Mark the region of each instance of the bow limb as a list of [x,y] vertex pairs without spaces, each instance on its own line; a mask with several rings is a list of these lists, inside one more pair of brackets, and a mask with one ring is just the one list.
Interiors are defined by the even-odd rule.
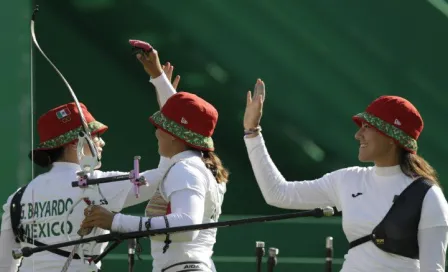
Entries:
[[[66,85],[78,110],[82,126],[82,131],[79,133],[78,138],[77,152],[78,160],[82,170],[79,174],[83,176],[85,181],[89,175],[92,176],[94,172],[101,164],[101,160],[96,147],[93,142],[91,132],[87,123],[83,112],[75,93],[66,79],[58,69],[46,55],[39,45],[35,33],[35,21],[37,12],[39,11],[39,7],[36,4],[31,20],[31,33],[33,42],[35,46],[43,56],[54,69]],[[135,191],[138,198],[138,186],[145,184],[144,177],[139,177],[138,164],[138,159],[135,159],[138,165],[133,167],[137,169],[130,177],[135,187]],[[99,204],[108,204],[107,201],[102,194],[98,184],[97,185],[97,194],[99,197]],[[66,265],[64,265],[63,271],[66,271],[72,259],[68,259]],[[90,150],[90,154],[86,154],[84,148],[86,144]],[[65,219],[67,223],[70,212],[68,212]],[[75,206],[71,206],[73,211]],[[73,252],[78,250],[76,247]],[[82,252],[78,252],[78,254],[83,254]]]
[[[73,90],[68,82],[59,70],[47,56],[41,48],[37,40],[35,32],[35,23],[36,15],[39,10],[39,6],[37,4],[31,19],[31,34],[34,45],[48,62],[54,69],[63,81],[67,87],[73,99],[79,113],[81,121],[82,127],[82,131],[79,133],[78,138],[77,153],[79,162],[84,174],[88,174],[92,175],[94,171],[100,164],[100,157],[98,156],[98,152],[95,145],[93,143],[90,130],[87,123],[83,112],[79,102]],[[75,246],[70,256],[64,266],[62,271],[67,271],[69,265],[70,265],[73,255],[78,251],[79,246]],[[85,154],[84,149],[86,143],[90,150],[90,155]],[[69,212],[66,216],[66,223],[68,223]],[[72,206],[72,210],[80,201],[76,205]],[[81,252],[77,252],[78,253],[84,254]]]
[[83,152],[78,152],[78,154],[81,154],[80,163],[83,170],[87,172],[93,173],[94,169],[100,165],[100,159],[97,150],[93,142],[91,137],[91,133],[87,123],[79,102],[73,90],[68,82],[62,74],[40,47],[37,40],[35,32],[35,23],[36,15],[39,10],[38,4],[34,10],[31,21],[31,33],[34,44],[39,51],[43,56],[50,64],[54,69],[63,81],[67,87],[73,99],[78,110],[81,121],[82,127],[82,132],[79,133],[79,142],[83,143],[82,149],[86,142],[90,150],[91,155],[87,155]]

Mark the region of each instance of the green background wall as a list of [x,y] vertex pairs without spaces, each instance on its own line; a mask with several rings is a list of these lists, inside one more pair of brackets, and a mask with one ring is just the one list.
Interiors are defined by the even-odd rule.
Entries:
[[[267,84],[267,98],[262,125],[271,155],[286,178],[292,180],[313,179],[338,168],[357,165],[357,143],[354,139],[356,127],[351,120],[352,115],[361,111],[376,97],[386,94],[405,96],[419,109],[425,121],[425,129],[419,141],[420,153],[436,167],[445,186],[447,177],[445,154],[448,150],[445,139],[448,129],[445,121],[448,111],[445,105],[448,82],[446,71],[448,40],[448,21],[444,14],[426,1],[266,1],[206,0],[184,1],[137,1],[87,0],[53,1],[37,1],[40,6],[36,28],[39,44],[68,80],[79,98],[99,120],[109,125],[110,129],[105,135],[104,169],[127,170],[131,168],[133,155],[141,155],[143,168],[156,167],[158,160],[154,131],[147,119],[157,108],[154,90],[141,66],[131,55],[128,38],[150,41],[159,51],[162,61],[170,61],[182,78],[179,89],[199,94],[215,105],[220,114],[215,136],[217,151],[232,174],[225,202],[223,219],[286,212],[265,205],[252,173],[242,137],[242,120],[246,92],[260,76]],[[30,90],[31,84],[29,18],[33,6],[30,2],[12,1],[1,12],[2,37],[1,114],[5,130],[1,137],[5,149],[1,166],[4,180],[1,193],[2,201],[19,185],[29,181],[31,167],[27,155],[30,146]],[[215,252],[217,266],[220,271],[247,271],[253,269],[254,242],[259,239],[280,248],[279,271],[323,271],[325,236],[335,236],[336,263],[340,264],[348,246],[337,217],[326,220],[290,220],[283,222],[220,229]],[[35,50],[35,64],[34,121],[48,109],[72,101],[67,88],[41,55]],[[126,249],[120,248],[104,262],[106,270],[118,271],[126,268]],[[126,209],[130,213],[141,213],[143,206]],[[148,267],[151,263],[146,259],[137,266]],[[42,169],[35,168],[35,174],[41,173]]]

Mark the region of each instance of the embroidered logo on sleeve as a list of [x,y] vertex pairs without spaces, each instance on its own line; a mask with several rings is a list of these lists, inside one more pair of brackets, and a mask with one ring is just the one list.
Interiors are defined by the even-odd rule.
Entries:
[[359,192],[355,194],[352,194],[352,197],[355,198],[363,194],[364,193]]

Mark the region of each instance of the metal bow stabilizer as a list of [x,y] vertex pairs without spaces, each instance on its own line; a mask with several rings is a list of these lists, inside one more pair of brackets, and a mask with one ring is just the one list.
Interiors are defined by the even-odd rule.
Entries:
[[[72,187],[80,187],[83,191],[84,195],[79,198],[77,202],[73,204],[71,209],[67,212],[66,221],[68,221],[68,216],[72,211],[75,206],[83,201],[90,205],[100,204],[101,205],[106,205],[108,204],[107,200],[103,197],[100,201],[100,203],[96,203],[93,201],[91,201],[91,197],[84,197],[87,192],[92,185],[95,185],[98,189],[99,194],[102,196],[101,190],[99,188],[99,184],[113,182],[118,181],[129,180],[133,185],[134,192],[137,198],[139,197],[139,187],[146,184],[146,180],[144,176],[140,176],[140,169],[139,164],[141,157],[139,156],[135,156],[133,165],[134,167],[129,173],[129,175],[122,175],[110,177],[91,179],[88,175],[84,174],[78,174],[78,181],[72,181]],[[89,259],[89,264],[93,265],[97,263],[103,259],[108,253],[119,245],[123,240],[115,240],[113,244],[108,247],[102,254],[93,259]],[[133,259],[129,259],[129,271],[133,271],[134,264]],[[88,235],[93,229],[80,229],[78,233],[81,237],[83,236],[79,232],[84,230]],[[91,245],[91,250],[95,245],[95,240]],[[82,259],[83,258],[82,251],[78,253]]]
[[[73,211],[76,206],[84,201],[88,205],[100,204],[105,205],[109,204],[101,191],[99,185],[101,183],[112,182],[124,180],[130,180],[134,186],[134,191],[137,198],[139,195],[139,186],[146,184],[145,178],[139,175],[139,164],[140,156],[134,157],[134,169],[127,175],[95,179],[89,178],[93,176],[95,169],[99,168],[101,164],[101,158],[95,145],[93,142],[91,132],[87,123],[79,102],[73,90],[68,82],[58,69],[46,55],[37,42],[35,31],[35,23],[36,15],[40,8],[36,4],[31,20],[31,33],[33,42],[36,47],[43,56],[50,64],[58,74],[68,88],[71,95],[78,110],[82,126],[82,130],[78,133],[77,156],[82,171],[77,173],[78,178],[78,182],[72,182],[72,187],[79,187],[83,190],[80,198],[72,205],[66,213],[65,222],[67,225],[69,216]],[[74,254],[77,253],[84,260],[83,250],[79,250],[79,245],[76,245],[70,255],[62,271],[67,271]],[[91,233],[93,229],[80,229],[77,233],[82,237]],[[92,185],[95,185],[97,193],[95,198],[92,194]],[[85,152],[85,145],[89,147],[90,155]],[[66,238],[70,240],[69,235],[66,233]],[[86,194],[87,190],[91,192]]]
[[134,168],[130,171],[128,175],[121,175],[109,177],[99,178],[91,178],[85,174],[78,174],[78,180],[72,182],[72,187],[78,187],[83,188],[87,187],[91,185],[98,185],[103,183],[107,183],[119,181],[129,180],[134,186],[134,192],[137,199],[139,196],[139,187],[147,184],[145,177],[140,175],[140,169],[139,164],[141,157],[135,155],[133,164]]
[[290,213],[248,218],[227,221],[223,221],[190,225],[157,229],[153,229],[142,231],[119,233],[113,233],[86,238],[75,241],[72,241],[56,244],[31,248],[32,247],[25,247],[21,249],[21,254],[25,257],[29,257],[36,253],[48,250],[65,247],[88,242],[94,241],[98,243],[101,243],[113,241],[121,241],[131,239],[147,237],[164,234],[209,229],[214,228],[227,227],[257,223],[268,222],[303,217],[329,217],[334,215],[334,209],[328,206],[323,208],[317,208],[313,210],[303,211]]

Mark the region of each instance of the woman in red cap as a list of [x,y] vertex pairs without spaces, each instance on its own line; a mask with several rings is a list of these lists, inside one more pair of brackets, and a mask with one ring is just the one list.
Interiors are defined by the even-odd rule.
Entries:
[[248,91],[244,121],[245,135],[244,139],[255,176],[265,200],[269,205],[286,209],[311,209],[326,206],[335,206],[342,214],[343,229],[350,244],[350,249],[346,255],[342,272],[401,271],[445,271],[445,258],[448,236],[448,205],[442,192],[434,169],[421,157],[417,153],[417,140],[423,128],[423,121],[417,109],[406,99],[395,96],[382,96],[371,103],[365,111],[352,117],[359,128],[354,137],[359,143],[359,152],[358,157],[361,162],[371,162],[375,165],[368,167],[351,167],[328,173],[319,179],[297,182],[288,182],[278,170],[270,157],[261,133],[260,123],[264,99],[262,95],[252,97]]
[[[27,246],[58,243],[67,241],[67,237],[73,240],[79,238],[77,232],[83,218],[83,211],[87,204],[76,205],[66,221],[66,215],[81,196],[85,197],[98,198],[99,194],[96,190],[89,187],[82,191],[78,188],[71,187],[71,182],[77,180],[77,172],[81,170],[78,159],[77,150],[78,134],[82,130],[80,114],[74,102],[54,108],[43,115],[38,120],[39,145],[30,153],[30,157],[38,166],[50,168],[49,171],[34,178],[27,186],[10,196],[3,208],[0,242],[0,271],[15,271],[20,264],[20,271],[60,271],[66,262],[73,247],[64,248],[57,251],[43,251],[21,261],[12,259],[11,250]],[[122,209],[148,200],[153,195],[169,166],[161,163],[158,169],[143,172],[149,186],[140,186],[140,197],[136,199],[131,181],[124,181],[104,184],[100,185],[101,191],[108,204],[103,206],[112,211],[118,212]],[[100,136],[109,128],[95,119],[81,102],[80,106],[91,133],[93,142],[100,157],[105,144]],[[108,243],[104,243],[94,247],[88,246],[82,250],[85,258],[98,255],[103,252]],[[69,267],[70,271],[81,271],[85,270],[86,265],[77,252]],[[96,170],[93,174],[93,178],[97,178],[128,174],[114,171],[106,172]],[[95,229],[91,234],[83,237],[106,234],[110,231]],[[85,155],[91,155],[89,147],[85,145],[83,149]],[[23,236],[19,231],[19,223],[24,231]],[[22,207],[20,212],[16,207],[16,203]],[[14,196],[22,196],[13,201]],[[98,270],[102,263],[98,263]]]
[[[113,214],[100,207],[94,207],[91,212],[87,214],[82,226],[87,227],[94,226],[118,232],[126,232],[181,226],[213,222],[217,222],[220,215],[228,177],[228,172],[223,166],[219,158],[214,152],[215,148],[212,138],[218,118],[218,112],[211,104],[196,95],[185,92],[176,93],[167,76],[163,71],[156,51],[152,50],[148,55],[137,55],[157,90],[157,95],[161,110],[155,113],[150,117],[150,121],[156,128],[156,135],[158,142],[160,155],[167,160],[177,160],[160,185],[159,189],[149,203],[146,209],[146,217],[142,217],[119,214]],[[216,241],[217,229],[206,229],[151,237],[151,252],[153,259],[153,272],[196,271],[216,271],[212,260],[213,248]],[[172,72],[172,66],[168,65],[165,70]]]

